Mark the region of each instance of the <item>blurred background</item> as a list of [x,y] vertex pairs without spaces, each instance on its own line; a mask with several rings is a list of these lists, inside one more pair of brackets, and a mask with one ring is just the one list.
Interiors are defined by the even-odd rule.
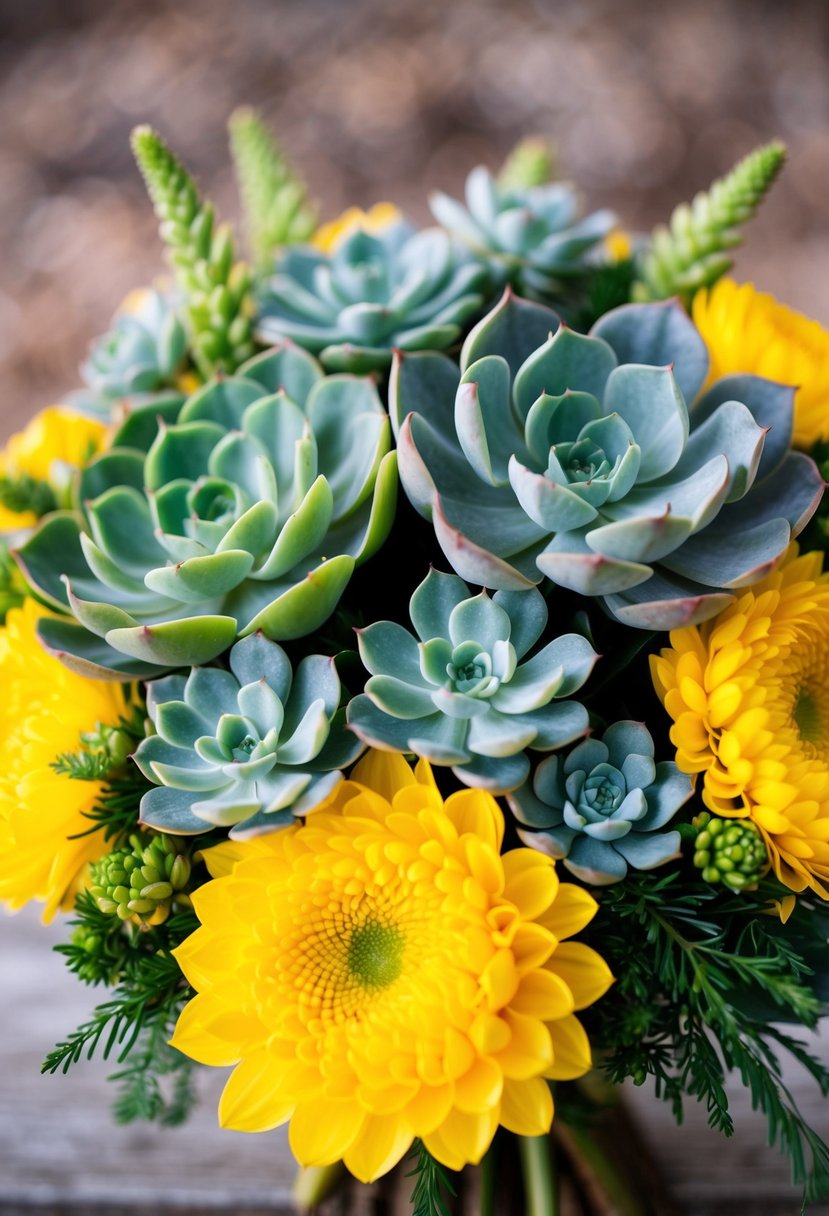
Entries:
[[225,134],[226,116],[241,102],[259,106],[329,218],[345,206],[391,198],[425,223],[427,189],[459,190],[467,170],[483,160],[495,168],[520,136],[536,132],[556,142],[562,175],[577,181],[591,207],[610,205],[629,228],[646,230],[759,143],[777,135],[787,142],[791,160],[739,255],[738,272],[829,323],[829,70],[829,4],[820,0],[688,0],[682,5],[656,0],[421,0],[94,0],[0,0],[0,366],[5,430],[76,384],[78,362],[128,289],[159,274],[163,264],[155,223],[127,143],[131,126],[146,121],[158,127],[229,219],[237,210]]
[[[737,274],[829,324],[829,2],[820,0],[453,0],[0,0],[0,432],[5,435],[37,409],[78,385],[77,366],[127,291],[164,271],[155,221],[129,150],[129,131],[137,122],[153,123],[197,176],[225,219],[238,214],[224,125],[239,103],[258,106],[329,218],[348,205],[392,199],[425,224],[429,188],[459,192],[467,171],[481,161],[497,167],[519,137],[538,133],[557,144],[561,174],[578,183],[589,207],[611,206],[631,230],[647,230],[758,144],[777,135],[789,145],[790,162],[738,255]],[[101,1065],[79,1065],[67,1078],[39,1079],[38,1066],[46,1050],[83,1018],[99,994],[82,990],[48,949],[66,930],[43,930],[28,912],[14,921],[0,916],[0,1020],[12,1032],[0,1047],[7,1097],[0,1100],[0,1214],[94,1212],[99,1216],[160,1210],[159,1194],[177,1211],[275,1212],[286,1196],[290,1169],[274,1138],[219,1135],[215,1125],[215,1080],[204,1080],[208,1099],[191,1127],[175,1133],[110,1125]],[[741,1131],[730,1145],[704,1128],[704,1112],[692,1110],[686,1130],[675,1129],[667,1112],[643,1094],[640,1109],[683,1211],[700,1216],[740,1210],[765,1216],[798,1210],[782,1161],[764,1147],[765,1130],[739,1097]],[[829,1135],[828,1106],[804,1087],[804,1107],[824,1136]]]

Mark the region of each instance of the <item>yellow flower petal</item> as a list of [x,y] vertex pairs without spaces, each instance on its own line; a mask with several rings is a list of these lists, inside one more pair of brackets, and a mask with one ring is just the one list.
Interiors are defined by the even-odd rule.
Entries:
[[522,1081],[509,1080],[505,1082],[501,1104],[500,1121],[509,1131],[522,1136],[536,1136],[545,1135],[550,1129],[554,1111],[552,1095],[548,1083],[540,1077]]
[[285,1123],[293,1114],[293,1105],[278,1098],[279,1070],[275,1068],[266,1051],[261,1051],[240,1062],[230,1076],[221,1095],[219,1106],[219,1122],[222,1127],[245,1132],[257,1132],[270,1130]]
[[305,1166],[329,1164],[334,1161],[343,1158],[360,1135],[366,1116],[354,1101],[325,1102],[324,1118],[317,1102],[306,1102],[298,1106],[290,1122],[289,1139],[292,1151],[300,1164]]
[[344,1160],[347,1167],[358,1180],[368,1183],[385,1174],[399,1162],[411,1146],[413,1138],[411,1130],[399,1119],[368,1116],[358,1137],[345,1154]]
[[576,1010],[582,1009],[598,1000],[607,990],[613,982],[612,974],[604,961],[595,950],[581,943],[567,942],[557,947],[548,965],[564,982],[572,992]]
[[588,1038],[581,1023],[573,1014],[568,1017],[552,1022],[549,1026],[553,1047],[553,1063],[544,1071],[544,1076],[554,1080],[570,1080],[578,1078],[588,1072],[593,1064]]

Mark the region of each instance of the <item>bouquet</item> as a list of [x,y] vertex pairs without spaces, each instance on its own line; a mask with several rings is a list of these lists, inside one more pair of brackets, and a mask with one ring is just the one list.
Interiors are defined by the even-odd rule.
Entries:
[[538,140],[520,144],[499,174],[474,169],[462,200],[433,194],[435,226],[419,231],[389,202],[320,225],[308,194],[256,114],[238,111],[230,126],[250,260],[159,135],[139,127],[132,143],[169,251],[170,276],[128,298],[81,368],[83,386],[36,416],[2,453],[2,735],[0,899],[70,914],[64,959],[80,981],[105,990],[94,1015],[48,1054],[44,1070],[64,1071],[95,1051],[116,1059],[116,1117],[174,1123],[187,1116],[193,1066],[232,1067],[217,1114],[223,1127],[263,1133],[286,1123],[305,1202],[315,1202],[346,1171],[367,1184],[408,1160],[416,1216],[450,1212],[452,1194],[476,1181],[480,1211],[555,1213],[560,1189],[600,1192],[621,1211],[641,1211],[630,1172],[606,1140],[618,1084],[650,1082],[678,1120],[687,1097],[704,1103],[712,1126],[731,1133],[724,1077],[737,1071],[808,1198],[829,1194],[829,1150],[801,1116],[780,1071],[788,1053],[829,1093],[829,1071],[799,1040],[825,1010],[829,881],[829,581],[822,471],[829,451],[829,332],[763,293],[727,278],[732,250],[784,161],[779,143],[758,149],[650,236],[630,236],[607,211],[587,215]]

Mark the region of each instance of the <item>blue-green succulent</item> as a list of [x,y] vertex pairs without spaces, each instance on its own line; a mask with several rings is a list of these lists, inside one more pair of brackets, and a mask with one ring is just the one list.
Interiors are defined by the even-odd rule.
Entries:
[[524,749],[548,751],[573,741],[588,730],[588,714],[579,702],[567,700],[586,680],[598,656],[581,635],[569,634],[555,638],[533,656],[525,657],[541,636],[547,622],[547,607],[539,591],[498,592],[491,598],[484,592],[474,596],[462,579],[432,570],[410,598],[410,615],[417,637],[395,622],[381,621],[357,632],[360,655],[370,674],[364,693],[351,700],[348,709],[348,724],[366,743],[379,748],[415,753],[438,765],[449,765],[463,783],[499,793],[518,787],[528,776],[529,762]]
[[627,625],[667,630],[708,619],[732,601],[733,590],[754,582],[772,568],[814,512],[824,487],[813,460],[790,450],[793,390],[750,375],[729,376],[699,395],[709,370],[706,345],[678,303],[627,305],[605,314],[587,336],[568,329],[551,310],[506,294],[500,304],[468,335],[458,366],[436,352],[406,355],[395,360],[390,391],[392,419],[397,430],[401,479],[410,501],[433,523],[439,543],[456,572],[470,582],[497,589],[524,589],[546,579],[582,595],[600,597],[607,610]]
[[209,381],[166,420],[153,405],[132,411],[115,437],[114,446],[89,464],[78,478],[76,510],[52,513],[17,555],[24,573],[41,596],[58,610],[70,609],[76,620],[46,619],[42,624],[43,642],[76,669],[96,677],[151,677],[171,668],[208,662],[240,637],[260,630],[276,641],[303,636],[318,628],[333,611],[356,565],[375,552],[390,530],[396,499],[396,456],[391,450],[390,423],[372,381],[347,375],[326,377],[312,356],[288,344],[254,358],[234,376]]
[[238,641],[229,652],[229,671],[214,667],[196,667],[188,676],[172,675],[148,684],[147,708],[156,733],[141,741],[133,758],[146,777],[156,785],[141,798],[141,823],[171,834],[199,834],[217,827],[229,827],[232,838],[244,838],[285,827],[321,803],[342,779],[342,768],[354,762],[364,746],[345,726],[345,713],[339,709],[341,690],[333,659],[313,654],[303,659],[294,673],[285,651],[258,632]]
[[408,222],[400,221],[373,235],[359,229],[343,239],[330,255],[308,245],[286,248],[279,258],[276,275],[266,281],[260,293],[258,335],[266,343],[286,337],[318,355],[326,369],[362,372],[388,368],[394,347],[401,350],[445,349],[460,339],[466,322],[481,313],[490,282],[486,269],[463,252],[439,228],[417,232]]
[[663,830],[692,793],[692,780],[671,761],[655,763],[653,741],[644,724],[624,720],[608,727],[603,736],[584,740],[565,756],[551,756],[540,763],[532,780],[509,797],[510,806],[520,825],[519,834],[524,843],[555,858],[580,879],[594,885],[607,885],[624,879],[629,868],[649,871],[680,854],[680,832]]
[[439,191],[433,194],[429,202],[435,218],[455,237],[467,245],[487,263],[499,285],[509,283],[525,296],[548,302],[558,299],[566,287],[589,271],[591,254],[612,228],[615,221],[612,212],[603,210],[579,219],[579,203],[576,193],[569,185],[560,182],[546,183],[523,188],[501,183],[483,166],[479,166],[467,177],[464,204]]
[[[187,351],[186,333],[170,298],[155,290],[141,292],[135,306],[116,315],[109,331],[94,342],[80,370],[86,388],[71,395],[70,401],[74,406],[107,416],[115,403],[146,400],[147,395],[166,390],[175,391],[175,375],[181,370]],[[183,401],[183,393],[177,399]]]

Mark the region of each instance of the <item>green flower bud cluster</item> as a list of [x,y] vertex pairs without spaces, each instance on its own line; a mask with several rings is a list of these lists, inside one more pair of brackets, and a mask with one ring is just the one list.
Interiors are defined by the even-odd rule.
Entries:
[[171,837],[136,833],[130,836],[128,844],[116,849],[93,865],[91,892],[101,911],[146,928],[163,923],[169,915],[174,901],[185,902],[183,894],[191,873],[191,862]]
[[26,585],[15,562],[10,556],[8,548],[4,543],[0,541],[0,625],[4,624],[8,610],[21,606],[27,594]]
[[769,863],[766,847],[759,830],[751,821],[743,819],[725,819],[713,817],[706,811],[693,818],[693,825],[697,830],[693,862],[701,870],[703,879],[710,883],[721,882],[736,892],[755,886],[768,868]]

